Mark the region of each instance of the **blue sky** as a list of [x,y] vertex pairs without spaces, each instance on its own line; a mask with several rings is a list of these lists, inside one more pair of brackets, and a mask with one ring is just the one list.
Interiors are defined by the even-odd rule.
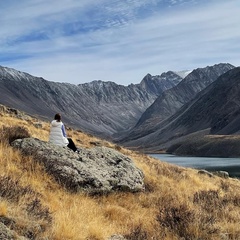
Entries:
[[6,1],[0,0],[0,65],[14,68],[51,81],[79,84],[96,80],[111,81],[125,85],[132,83],[139,83],[146,74],[158,75],[169,70],[177,71],[194,69],[222,62],[227,62],[236,66],[240,66],[240,0],[234,0],[50,0],[10,0]]

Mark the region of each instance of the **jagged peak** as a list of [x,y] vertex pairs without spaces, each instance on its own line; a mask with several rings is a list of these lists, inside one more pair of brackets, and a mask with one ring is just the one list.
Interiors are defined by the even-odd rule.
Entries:
[[142,80],[140,83],[140,85],[143,85],[149,83],[157,82],[157,81],[159,82],[167,80],[169,77],[169,80],[174,79],[174,77],[179,78],[180,81],[181,76],[180,76],[174,72],[172,71],[166,71],[168,72],[164,72],[160,75],[156,75],[154,76],[148,73]]
[[109,81],[96,80],[92,81],[88,83],[79,84],[78,86],[90,87],[95,88],[107,87],[118,86],[118,84],[114,82],[110,81]]
[[222,69],[224,67],[229,68],[229,70],[234,68],[236,67],[231,64],[227,63],[217,63],[219,64],[215,64],[213,65],[200,68],[197,68],[192,71],[192,72],[197,71],[203,71],[214,68],[219,69],[217,68]]
[[212,66],[206,66],[209,67],[222,67],[223,65],[233,68],[235,68],[235,66],[229,63],[217,63],[219,64],[215,64]]
[[26,73],[21,71],[15,70],[17,69],[1,66],[0,65],[0,70],[1,72],[5,72],[11,75],[16,76],[16,75],[23,76],[28,74]]
[[17,69],[1,66],[0,67],[0,74],[3,76],[9,76],[6,78],[16,81],[33,81],[38,80],[36,81],[42,80],[40,81],[51,82],[41,77],[34,76],[28,73],[22,71],[16,70]]
[[149,73],[147,73],[143,78],[140,83],[140,84],[145,81],[151,79],[152,79],[152,75]]

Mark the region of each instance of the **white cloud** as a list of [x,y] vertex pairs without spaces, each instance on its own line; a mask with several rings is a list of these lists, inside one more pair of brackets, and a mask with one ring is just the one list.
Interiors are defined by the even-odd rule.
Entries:
[[[81,83],[91,81],[95,79],[110,80],[124,85],[139,82],[148,72],[154,75],[160,74],[164,71],[190,69],[201,67],[221,62],[229,62],[239,66],[240,34],[238,24],[240,20],[239,12],[240,8],[238,1],[213,1],[203,4],[187,5],[188,1],[170,1],[171,5],[181,4],[185,3],[184,7],[173,7],[164,11],[157,7],[161,1],[154,0],[150,1],[131,0],[125,1],[115,0],[110,3],[106,0],[84,1],[64,0],[65,4],[60,4],[55,0],[51,1],[54,7],[49,8],[49,1],[41,0],[35,1],[33,5],[29,4],[33,1],[16,1],[10,14],[3,12],[0,18],[5,23],[0,30],[0,52],[2,56],[12,56],[11,61],[5,61],[0,55],[0,61],[6,65],[51,80],[64,82]],[[146,8],[147,13],[141,18],[142,12]],[[20,55],[19,59],[14,59],[15,54]],[[42,38],[37,35],[34,39],[29,39],[38,33]],[[94,16],[87,16],[91,11]],[[25,54],[28,58],[20,58]],[[70,23],[70,29],[66,26]],[[74,30],[74,21],[76,25]]]

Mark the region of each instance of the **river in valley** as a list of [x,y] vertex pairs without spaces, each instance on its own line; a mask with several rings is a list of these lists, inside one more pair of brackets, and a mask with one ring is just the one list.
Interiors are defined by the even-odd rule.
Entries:
[[226,171],[229,173],[230,177],[240,178],[240,158],[225,158],[205,157],[185,157],[168,154],[149,154],[149,155],[162,161],[185,167],[189,167],[199,169],[204,169],[210,171]]

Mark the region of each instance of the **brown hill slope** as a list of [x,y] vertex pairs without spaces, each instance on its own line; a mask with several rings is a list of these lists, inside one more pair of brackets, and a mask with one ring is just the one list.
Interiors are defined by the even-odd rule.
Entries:
[[[137,166],[142,169],[145,175],[146,191],[137,194],[127,193],[118,193],[102,196],[89,196],[81,193],[73,194],[60,187],[48,174],[44,172],[41,166],[35,163],[31,157],[25,157],[10,147],[6,142],[6,137],[2,131],[0,137],[0,234],[5,239],[12,239],[11,235],[20,240],[19,236],[23,236],[27,239],[79,240],[84,239],[96,239],[101,240],[106,239],[115,234],[120,234],[126,239],[161,239],[165,240],[180,239],[240,239],[239,225],[240,217],[240,182],[236,179],[226,179],[199,174],[196,170],[183,168],[168,164],[124,148],[72,129],[67,129],[70,136],[82,147],[90,147],[94,144],[100,144],[117,149],[132,158]],[[25,128],[30,135],[44,140],[48,140],[49,123],[40,121],[36,118],[32,118],[15,110],[2,107],[0,111],[0,130],[4,126],[13,129],[17,127]]]

